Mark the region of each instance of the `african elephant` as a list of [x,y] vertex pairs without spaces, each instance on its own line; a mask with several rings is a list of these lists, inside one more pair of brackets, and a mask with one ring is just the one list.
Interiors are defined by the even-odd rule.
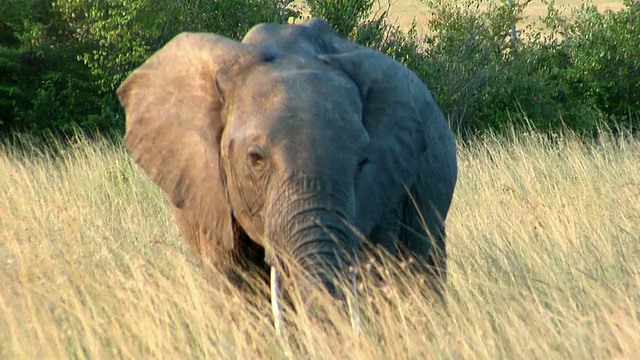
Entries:
[[286,253],[312,277],[322,282],[331,294],[338,296],[333,280],[344,273],[365,240],[395,255],[411,255],[442,280],[445,275],[445,218],[451,202],[457,176],[456,149],[451,129],[426,87],[414,73],[384,54],[339,38],[323,20],[312,19],[300,25],[259,24],[250,30],[241,43],[215,34],[185,33],[178,35],[133,72],[116,92],[126,112],[126,145],[135,162],[168,194],[182,235],[205,265],[227,272],[234,263],[254,264],[260,267],[278,266],[278,259]]

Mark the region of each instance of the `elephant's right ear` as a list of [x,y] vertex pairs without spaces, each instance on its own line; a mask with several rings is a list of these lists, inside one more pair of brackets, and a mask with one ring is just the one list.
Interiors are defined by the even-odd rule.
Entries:
[[233,236],[232,221],[220,164],[220,141],[223,125],[220,114],[221,100],[215,79],[217,72],[248,52],[247,47],[235,41],[211,34],[183,33],[174,38],[131,74],[119,88],[117,94],[126,114],[126,145],[135,162],[148,174],[152,181],[166,192],[174,206],[181,209],[200,235],[199,241],[207,241],[211,245],[229,249],[233,247]]
[[455,158],[449,156],[456,153],[449,126],[424,84],[412,71],[391,58],[379,52],[363,47],[357,47],[346,42],[336,42],[343,49],[355,48],[354,50],[336,54],[319,55],[319,59],[340,69],[351,78],[360,90],[364,105],[362,118],[363,124],[368,133],[370,140],[367,150],[369,164],[361,171],[356,187],[357,211],[356,224],[361,231],[368,234],[380,220],[384,214],[385,209],[393,209],[406,194],[408,190],[416,181],[421,164],[425,156],[433,157],[433,165],[439,173],[455,177]]

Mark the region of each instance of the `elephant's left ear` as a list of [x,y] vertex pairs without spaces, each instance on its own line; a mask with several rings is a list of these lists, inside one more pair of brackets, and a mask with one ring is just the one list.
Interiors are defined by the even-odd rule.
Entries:
[[320,59],[343,70],[359,87],[363,101],[363,123],[371,139],[367,153],[370,161],[363,169],[356,186],[357,210],[357,226],[365,234],[369,233],[380,220],[385,210],[395,206],[407,192],[414,182],[420,169],[423,156],[441,134],[450,134],[449,126],[424,84],[413,72],[384,54],[358,46],[354,51],[340,54],[321,55]]
[[[220,164],[220,139],[225,126],[221,116],[222,100],[217,85],[216,77],[221,70],[250,53],[246,46],[227,38],[211,34],[184,33],[177,36],[158,51],[128,77],[116,92],[126,112],[126,146],[134,160],[167,195],[172,203],[189,223],[189,231],[199,235],[194,239],[186,238],[201,252],[212,247],[219,251],[232,249],[234,236],[232,220]],[[202,256],[216,255],[207,253]]]

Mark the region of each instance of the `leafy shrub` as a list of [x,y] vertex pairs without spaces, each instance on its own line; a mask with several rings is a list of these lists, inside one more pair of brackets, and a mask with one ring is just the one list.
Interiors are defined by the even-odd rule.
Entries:
[[488,122],[490,127],[500,126],[500,120],[494,119],[492,115],[504,109],[507,102],[513,99],[513,86],[518,81],[517,74],[510,70],[515,52],[509,40],[511,25],[520,18],[524,9],[524,4],[510,5],[504,2],[492,2],[485,8],[480,7],[481,1],[469,0],[450,2],[442,0],[431,0],[426,3],[433,9],[433,15],[428,25],[429,35],[425,37],[426,63],[417,70],[430,86],[444,110],[453,122],[475,127],[477,121]]
[[114,125],[113,116],[108,118],[99,116],[101,106],[105,105],[105,99],[96,93],[91,72],[76,58],[80,47],[71,37],[72,32],[47,2],[22,0],[5,2],[0,5],[1,12],[7,15],[0,26],[0,76],[3,80],[0,90],[0,131],[10,128],[25,130],[35,133],[44,133],[54,131],[70,132],[75,125],[89,128],[108,128]]
[[345,37],[352,35],[352,32],[357,29],[362,22],[369,16],[376,1],[374,0],[305,0],[304,3],[309,8],[309,12],[312,17],[322,18],[330,24],[337,33]]
[[282,22],[287,20],[289,14],[285,8],[291,1],[263,1],[239,0],[200,1],[196,2],[184,0],[107,0],[93,3],[84,17],[75,16],[87,10],[87,2],[83,0],[68,0],[57,2],[66,6],[59,8],[65,19],[76,29],[86,29],[79,35],[85,43],[91,44],[90,49],[80,55],[83,61],[99,79],[102,90],[113,92],[133,68],[139,65],[155,51],[180,32],[189,31],[215,33],[240,40],[252,26],[261,22]]
[[[545,29],[518,28],[518,40],[514,43],[511,32],[512,25],[519,22],[530,0],[517,1],[513,6],[502,0],[422,0],[433,12],[426,26],[427,36],[418,35],[415,25],[406,31],[387,23],[387,10],[377,0],[305,0],[310,15],[324,18],[341,34],[359,43],[385,52],[416,72],[428,86],[444,112],[457,127],[470,132],[507,129],[523,122],[540,129],[568,128],[581,133],[594,133],[604,120],[611,129],[620,126],[640,131],[640,1],[624,0],[624,8],[616,12],[608,11],[601,13],[592,5],[586,5],[567,15],[562,15],[551,1],[544,21]],[[101,1],[69,0],[14,0],[0,2],[0,131],[25,130],[35,133],[57,132],[70,133],[75,129],[122,130],[124,122],[114,91],[130,71],[180,31],[212,32],[240,39],[250,27],[261,22],[283,22],[300,14],[289,9],[292,0],[227,0],[194,2],[183,0],[105,0]]]
[[235,0],[205,1],[195,2],[183,0],[107,0],[101,1],[67,0],[46,1],[38,0],[0,1],[0,78],[4,79],[0,85],[0,131],[19,130],[39,134],[52,132],[71,133],[77,128],[107,131],[123,129],[124,121],[114,91],[131,70],[143,62],[147,57],[180,31],[194,31],[213,32],[238,39],[252,26],[260,22],[285,22],[290,14],[286,7],[292,1],[274,0],[269,1]]
[[570,95],[575,102],[582,99],[599,111],[607,115],[619,125],[639,129],[640,105],[640,45],[640,2],[632,0],[624,0],[625,8],[617,12],[609,10],[602,13],[593,5],[583,5],[569,16],[563,16],[551,9],[545,21],[551,29],[553,34],[558,40],[555,44],[555,51],[566,59],[562,80],[570,89]]
[[625,1],[625,8],[618,12],[607,11],[601,14],[593,5],[585,5],[568,16],[561,16],[553,3],[548,3],[548,12],[543,22],[547,27],[541,30],[530,27],[518,30],[518,40],[514,44],[510,31],[513,25],[520,20],[529,1],[515,2],[512,6],[503,1],[466,0],[454,3],[442,0],[426,0],[426,4],[432,9],[432,17],[428,24],[429,34],[423,39],[425,56],[412,67],[430,87],[436,98],[453,123],[466,130],[507,129],[514,123],[526,123],[540,129],[557,129],[566,127],[582,133],[594,133],[605,119],[609,126],[638,127],[640,77],[637,60],[640,56],[640,26],[637,1]]

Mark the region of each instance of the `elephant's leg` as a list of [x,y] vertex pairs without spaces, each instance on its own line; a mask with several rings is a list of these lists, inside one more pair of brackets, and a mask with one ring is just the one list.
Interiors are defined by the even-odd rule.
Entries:
[[364,270],[370,281],[381,284],[384,283],[383,275],[378,270],[383,261],[382,257],[382,253],[386,253],[386,255],[394,256],[398,256],[398,236],[400,232],[400,224],[398,220],[400,216],[401,209],[400,205],[386,211],[381,220],[374,228],[362,245],[362,254],[359,262],[364,265]]
[[[443,268],[443,264],[435,263],[436,257],[432,255],[434,249],[444,249],[444,229],[437,226],[441,224],[436,218],[434,211],[428,211],[426,206],[420,206],[416,210],[416,205],[421,203],[420,196],[424,194],[424,189],[420,191],[412,190],[413,201],[408,195],[395,207],[387,211],[380,222],[374,228],[368,238],[368,246],[364,246],[365,254],[365,261],[381,261],[380,251],[384,251],[388,255],[394,256],[406,260],[412,257],[420,259],[422,264],[428,264],[430,268],[437,265]],[[435,235],[431,237],[426,234]],[[423,272],[424,268],[419,270]]]
[[219,249],[201,230],[197,225],[193,223],[188,215],[182,210],[174,207],[173,212],[176,223],[184,239],[201,264],[204,269],[208,271],[215,270],[225,272],[232,260],[231,251]]
[[259,278],[268,281],[268,267],[264,260],[264,248],[251,240],[240,228],[234,229],[234,249],[226,249],[216,244],[194,224],[190,220],[190,218],[179,209],[174,208],[174,216],[179,229],[183,237],[199,261],[210,281],[215,281],[215,274],[225,274],[233,284],[242,289],[255,289],[256,287],[248,283],[246,276],[251,273],[259,274]]
[[[428,204],[429,203],[418,205],[419,203],[408,198],[403,213],[400,240],[400,256],[407,258],[413,257],[421,264],[427,266],[426,270],[431,274],[446,280],[446,235],[444,225],[438,211]],[[420,196],[414,192],[412,196],[414,200]]]
[[[369,244],[373,246],[376,251],[381,249],[392,255],[397,255],[397,243],[398,235],[400,232],[400,225],[398,221],[399,220],[402,208],[402,204],[386,211],[381,220],[373,229],[367,239]],[[370,251],[374,249],[366,249]]]
[[403,227],[399,245],[399,259],[408,263],[409,271],[414,275],[429,289],[441,296],[446,279],[446,255],[445,230],[435,211],[426,209],[426,205],[417,210],[413,202],[409,201],[405,209],[403,221]]
[[446,235],[444,223],[451,201],[455,179],[449,179],[445,174],[439,173],[439,169],[430,162],[428,156],[425,156],[421,164],[421,170],[406,199],[402,210],[401,223],[400,248],[403,249],[402,257],[414,257],[417,261],[412,266],[416,272],[426,274],[429,285],[437,292],[441,292],[441,287],[446,281]]

